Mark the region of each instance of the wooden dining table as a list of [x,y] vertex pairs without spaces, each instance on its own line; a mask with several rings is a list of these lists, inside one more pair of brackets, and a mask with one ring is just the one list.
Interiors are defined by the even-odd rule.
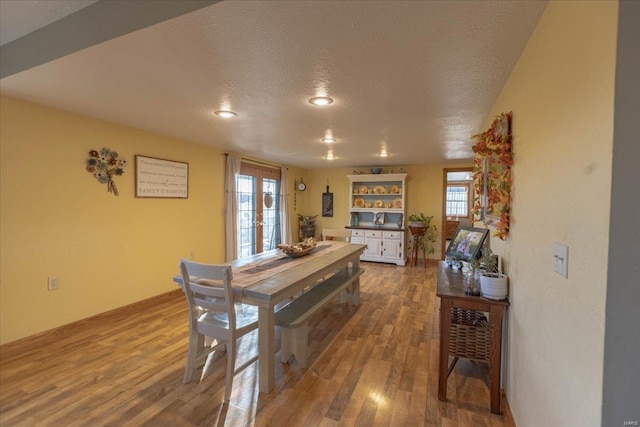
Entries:
[[[310,254],[299,258],[290,258],[278,250],[269,251],[240,260],[236,260],[231,263],[233,277],[232,284],[234,295],[245,304],[258,306],[258,316],[259,392],[268,393],[275,388],[275,309],[296,297],[304,289],[343,269],[349,268],[359,271],[359,259],[367,245],[337,241],[321,241]],[[178,284],[182,285],[182,277],[178,274],[172,279]],[[360,284],[356,281],[353,285],[357,290]]]

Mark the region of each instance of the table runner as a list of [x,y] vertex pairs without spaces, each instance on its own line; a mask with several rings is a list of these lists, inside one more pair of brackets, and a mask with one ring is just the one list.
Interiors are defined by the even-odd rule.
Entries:
[[232,283],[234,288],[237,287],[243,288],[254,284],[283,271],[299,266],[325,254],[330,253],[349,244],[349,243],[338,241],[322,241],[310,254],[299,258],[290,258],[282,253],[278,253],[274,258],[270,258],[254,263],[246,265],[239,269],[233,269],[233,279]]
[[[291,262],[300,258],[293,258],[283,254],[274,259],[269,261],[264,261],[257,263],[251,267],[240,271],[247,274],[254,274],[258,273],[275,268],[285,263]],[[315,254],[323,250],[332,247],[328,244],[320,244],[313,249],[312,253]],[[303,257],[312,255],[310,254]]]
[[[349,245],[349,243],[340,241],[322,241],[310,254],[299,258],[290,258],[281,252],[274,252],[274,255],[256,262],[250,262],[237,267],[232,267],[232,272],[233,276],[232,283],[234,294],[241,295],[244,288],[255,284],[281,272],[304,264],[315,259],[320,256],[333,252],[345,246]],[[204,279],[196,279],[196,283],[213,286],[220,286],[220,282]]]

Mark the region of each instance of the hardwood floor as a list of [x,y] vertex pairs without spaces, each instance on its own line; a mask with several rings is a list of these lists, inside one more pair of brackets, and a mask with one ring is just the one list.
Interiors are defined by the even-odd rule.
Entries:
[[[276,363],[276,390],[267,395],[257,393],[257,364],[236,375],[230,405],[223,405],[225,356],[215,355],[200,382],[182,383],[187,344],[187,307],[183,294],[178,291],[88,319],[50,333],[0,346],[0,425],[7,426],[376,426],[504,426],[504,417],[489,413],[489,392],[477,368],[467,361],[460,360],[448,381],[448,403],[438,401],[438,301],[435,295],[436,267],[399,267],[384,264],[362,263],[365,272],[361,280],[361,306],[333,304],[311,318],[309,324],[309,369],[300,369],[293,358],[289,364]],[[256,348],[257,336],[256,332],[241,340],[238,364]]]

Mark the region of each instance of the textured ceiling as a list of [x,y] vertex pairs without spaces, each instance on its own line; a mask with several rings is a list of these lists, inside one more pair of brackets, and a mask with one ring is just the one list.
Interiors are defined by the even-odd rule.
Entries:
[[[470,135],[478,132],[544,10],[545,2],[506,1],[352,2],[296,1],[270,2],[225,1],[96,45],[0,80],[1,94],[23,99],[258,158],[305,168],[427,164],[467,161],[472,158]],[[326,107],[311,106],[307,99],[320,94],[331,96],[336,102]],[[325,160],[328,145],[319,140],[329,133],[339,140],[332,145],[337,160]],[[211,114],[217,109],[232,109],[239,117],[226,121]],[[391,156],[385,158],[376,156],[384,145]]]
[[99,0],[76,0],[72,1],[66,0],[0,0],[0,45],[3,45],[45,26],[94,3]]

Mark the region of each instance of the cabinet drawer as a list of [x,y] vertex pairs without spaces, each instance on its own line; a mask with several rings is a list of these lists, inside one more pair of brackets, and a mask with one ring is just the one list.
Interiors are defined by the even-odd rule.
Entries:
[[365,235],[365,231],[363,230],[352,230],[351,233],[352,238],[355,237],[364,237]]
[[381,238],[382,236],[382,232],[377,230],[366,230],[365,233],[365,237],[368,238]]
[[399,231],[384,231],[383,234],[383,238],[386,240],[399,240],[403,237],[403,233]]
[[352,237],[350,241],[350,243],[357,244],[365,244],[365,240],[364,237]]

